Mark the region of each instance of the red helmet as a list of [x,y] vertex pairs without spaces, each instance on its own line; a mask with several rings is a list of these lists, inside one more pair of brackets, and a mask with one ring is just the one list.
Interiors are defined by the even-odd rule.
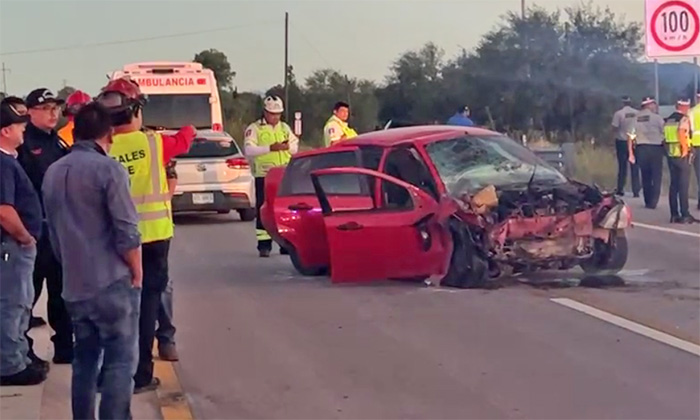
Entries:
[[96,100],[114,112],[118,112],[143,106],[146,102],[146,96],[142,94],[138,85],[136,82],[127,77],[111,80],[101,91]]
[[67,97],[65,106],[64,115],[67,116],[74,116],[80,109],[84,105],[90,102],[92,99],[88,94],[79,90],[77,90]]

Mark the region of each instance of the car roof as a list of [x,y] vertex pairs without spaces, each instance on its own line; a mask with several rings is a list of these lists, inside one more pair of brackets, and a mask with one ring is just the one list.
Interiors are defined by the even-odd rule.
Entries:
[[428,143],[452,138],[464,135],[500,135],[498,133],[488,130],[482,128],[445,125],[424,125],[420,126],[405,127],[376,131],[363,134],[350,140],[341,142],[334,147],[370,146],[391,147],[406,143]]

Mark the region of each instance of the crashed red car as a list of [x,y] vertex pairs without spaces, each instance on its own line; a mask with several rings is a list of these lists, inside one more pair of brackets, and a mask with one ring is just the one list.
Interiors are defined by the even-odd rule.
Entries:
[[320,275],[329,273],[333,282],[356,282],[383,279],[435,279],[445,285],[460,287],[481,287],[491,278],[509,273],[545,269],[569,269],[579,265],[585,272],[612,274],[622,269],[628,259],[625,229],[631,224],[631,213],[623,201],[594,187],[570,180],[515,141],[501,134],[482,129],[445,126],[422,126],[372,132],[329,148],[300,153],[294,157],[286,168],[276,168],[268,174],[265,183],[266,200],[260,212],[263,224],[276,242],[289,251],[293,265],[303,275]]

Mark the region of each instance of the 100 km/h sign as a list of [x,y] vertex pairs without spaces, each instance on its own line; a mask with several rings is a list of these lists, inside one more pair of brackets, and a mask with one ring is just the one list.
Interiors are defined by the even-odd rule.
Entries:
[[688,56],[700,56],[700,0],[646,0],[646,53],[649,58]]

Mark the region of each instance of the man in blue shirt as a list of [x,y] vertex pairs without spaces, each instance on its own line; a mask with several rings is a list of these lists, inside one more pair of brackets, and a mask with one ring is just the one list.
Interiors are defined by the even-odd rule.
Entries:
[[51,246],[62,267],[63,273],[63,297],[75,331],[75,350],[72,365],[72,406],[74,419],[94,418],[95,411],[99,356],[103,354],[102,371],[103,379],[99,418],[131,419],[130,405],[138,356],[138,329],[142,280],[143,276],[138,216],[130,194],[128,174],[121,164],[107,155],[112,143],[112,126],[109,112],[101,104],[93,103],[84,106],[75,116],[74,143],[71,153],[57,161],[48,168],[44,178],[42,188]]
[[468,106],[461,106],[457,111],[447,122],[447,125],[464,126],[470,127],[475,125],[473,121],[470,118],[470,110]]
[[17,161],[17,148],[22,144],[24,131],[29,118],[26,114],[26,106],[20,98],[8,97],[0,102],[0,385],[35,385],[45,381],[47,373],[43,365],[33,363],[29,356],[29,345],[24,333],[28,329],[34,297],[32,275],[37,252],[36,244],[41,235],[43,215],[38,195],[30,179]]

